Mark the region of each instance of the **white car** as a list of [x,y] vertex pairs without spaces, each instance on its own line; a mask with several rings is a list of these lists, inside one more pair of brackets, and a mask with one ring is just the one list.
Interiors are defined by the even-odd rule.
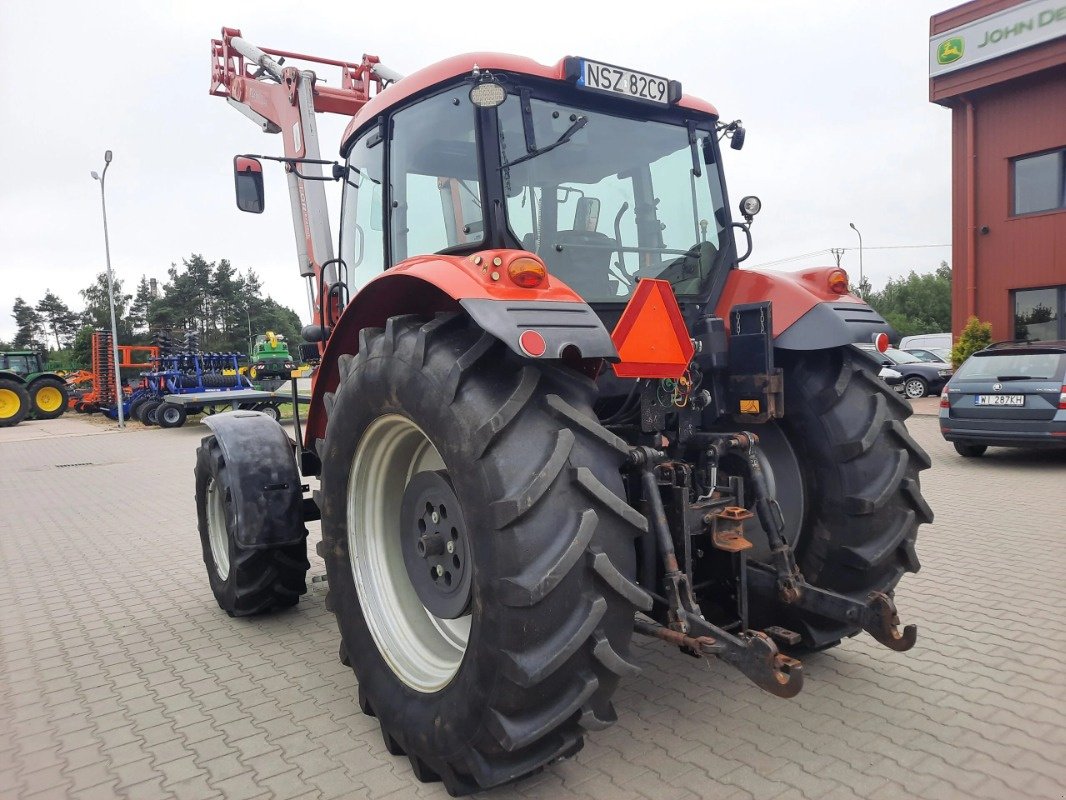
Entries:
[[896,392],[902,394],[904,390],[904,378],[902,374],[896,370],[888,367],[882,367],[879,373],[879,377],[883,380]]

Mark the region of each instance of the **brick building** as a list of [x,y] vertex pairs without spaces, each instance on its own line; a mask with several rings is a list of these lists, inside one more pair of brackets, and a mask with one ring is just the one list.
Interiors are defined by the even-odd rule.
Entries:
[[952,109],[953,237],[953,331],[957,336],[970,314],[992,323],[994,339],[1022,338],[1039,339],[1066,338],[1066,0],[974,0],[931,17],[929,52],[931,101]]

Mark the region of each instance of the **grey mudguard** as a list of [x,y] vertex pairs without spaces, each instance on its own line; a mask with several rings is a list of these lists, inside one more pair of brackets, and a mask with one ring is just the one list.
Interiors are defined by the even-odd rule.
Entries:
[[895,331],[874,309],[863,303],[824,302],[817,304],[781,333],[774,341],[774,347],[787,350],[810,350],[831,348],[858,342],[870,342],[872,335],[883,332],[893,338]]
[[541,334],[547,344],[543,358],[560,358],[564,350],[571,346],[577,349],[583,358],[603,358],[613,362],[619,361],[619,356],[609,334],[592,308],[581,302],[526,302],[483,299],[461,299],[461,306],[481,328],[497,337],[518,354],[525,355],[519,344],[519,337],[523,331],[534,330]]
[[302,485],[291,442],[280,424],[266,415],[252,411],[232,411],[203,418],[219,443],[231,481],[232,500],[236,522],[235,538],[242,547],[256,549],[299,543],[307,535],[302,516]]

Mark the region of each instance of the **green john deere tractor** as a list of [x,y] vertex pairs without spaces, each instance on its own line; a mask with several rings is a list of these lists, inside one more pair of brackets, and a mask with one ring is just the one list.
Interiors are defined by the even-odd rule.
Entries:
[[255,382],[288,380],[296,365],[289,351],[284,336],[278,335],[272,331],[268,331],[264,334],[257,335],[250,355],[249,378]]
[[37,419],[51,419],[61,416],[67,408],[69,396],[66,384],[62,377],[56,373],[45,370],[39,354],[29,350],[0,351],[0,427],[9,427],[17,424],[30,415]]

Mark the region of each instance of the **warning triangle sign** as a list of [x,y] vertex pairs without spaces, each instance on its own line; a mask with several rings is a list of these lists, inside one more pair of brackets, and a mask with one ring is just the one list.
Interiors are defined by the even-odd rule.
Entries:
[[641,279],[612,334],[612,339],[619,354],[620,362],[612,365],[618,377],[636,378],[679,378],[684,374],[694,353],[694,348],[669,281],[654,279]]

